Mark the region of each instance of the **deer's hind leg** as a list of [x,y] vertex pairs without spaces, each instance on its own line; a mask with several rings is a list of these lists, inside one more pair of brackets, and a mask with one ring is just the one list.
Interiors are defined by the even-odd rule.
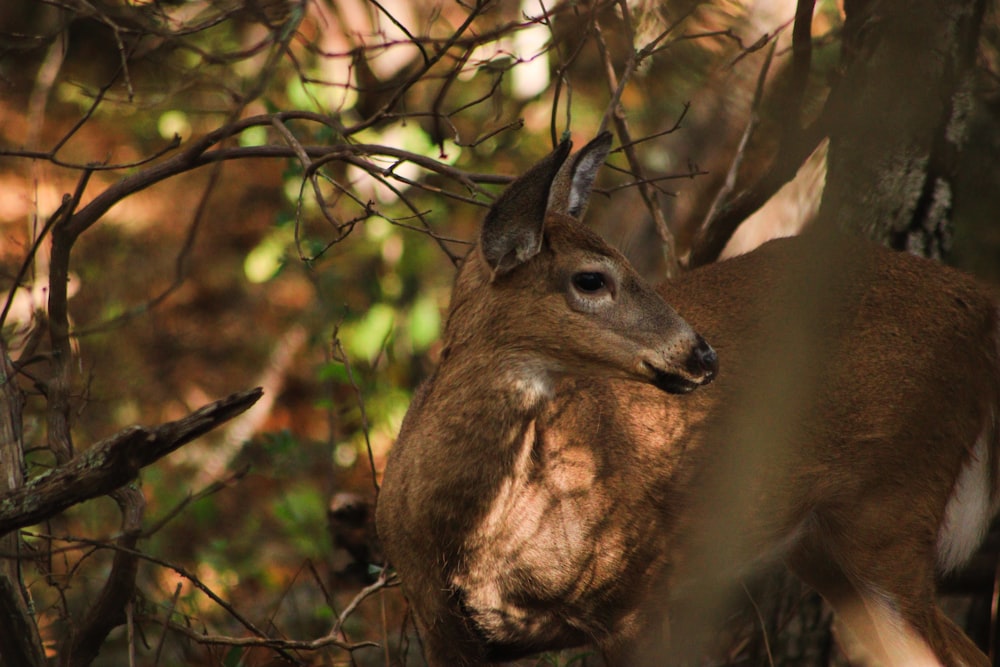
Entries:
[[[919,558],[921,544],[918,540],[906,539],[887,544],[883,542],[878,549],[858,549],[859,536],[855,534],[838,548],[831,548],[829,536],[804,541],[789,558],[789,565],[795,573],[824,597],[836,611],[838,623],[861,650],[863,664],[893,667],[989,667],[989,660],[975,645],[936,605],[934,557]],[[864,581],[848,573],[866,573]],[[933,540],[927,540],[927,550],[932,549]]]
[[874,664],[904,667],[910,665],[922,667],[989,667],[989,660],[961,630],[936,605],[933,595],[914,600],[900,601],[899,597],[880,592],[861,594],[846,605],[842,602],[839,609],[835,606],[839,617],[854,637],[872,652],[880,651]]

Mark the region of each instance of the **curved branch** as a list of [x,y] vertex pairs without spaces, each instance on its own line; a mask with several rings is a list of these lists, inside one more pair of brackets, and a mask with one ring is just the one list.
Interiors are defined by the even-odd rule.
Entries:
[[170,630],[175,631],[200,644],[229,646],[246,648],[253,647],[305,651],[313,651],[332,646],[350,652],[364,648],[379,648],[380,644],[370,641],[364,641],[351,644],[329,635],[313,640],[291,640],[266,637],[235,637],[219,635],[212,635],[199,633],[183,625],[167,620],[166,627]]
[[[225,137],[254,125],[270,124],[273,118],[289,118],[287,114],[279,113],[274,115],[260,116],[230,125],[203,138],[183,152],[146,169],[123,178],[107,188],[74,214],[61,231],[69,237],[74,239],[94,224],[114,205],[126,197],[145,189],[175,175],[220,161],[255,158],[282,158],[297,157],[295,150],[287,146],[260,146],[207,149]],[[304,146],[306,153],[313,158],[323,158],[328,161],[358,155],[381,155],[410,161],[421,167],[460,181],[465,184],[476,183],[504,184],[512,181],[511,177],[486,174],[470,174],[418,154],[386,146],[366,144],[339,144],[332,146]]]
[[792,32],[793,41],[791,70],[787,103],[789,118],[783,126],[775,156],[768,170],[756,183],[733,197],[732,192],[745,145],[757,124],[756,114],[764,91],[764,83],[774,51],[774,42],[759,76],[752,105],[751,116],[725,186],[720,191],[693,242],[687,268],[694,268],[716,261],[738,227],[795,176],[804,161],[815,151],[826,132],[820,129],[825,112],[809,127],[802,129],[802,106],[809,78],[812,51],[811,26],[815,0],[798,0]]
[[761,207],[783,186],[794,178],[802,164],[816,149],[826,134],[825,124],[817,121],[800,133],[793,141],[789,141],[783,153],[777,155],[766,173],[751,186],[717,208],[712,218],[705,223],[692,245],[687,268],[695,268],[716,261],[730,238],[742,222]]
[[135,583],[138,570],[139,558],[130,551],[135,549],[140,536],[146,499],[136,485],[132,484],[117,490],[112,495],[123,513],[122,533],[116,541],[121,550],[116,551],[110,572],[98,597],[87,613],[78,631],[66,642],[68,650],[60,651],[63,665],[67,667],[87,667],[95,660],[111,631],[126,622],[126,608],[135,596]]

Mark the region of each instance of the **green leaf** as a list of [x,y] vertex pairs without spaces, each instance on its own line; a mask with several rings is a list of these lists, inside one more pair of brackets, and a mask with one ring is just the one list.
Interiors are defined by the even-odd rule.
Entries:
[[243,648],[234,645],[226,654],[221,664],[225,667],[238,667],[242,662]]
[[251,283],[259,284],[267,282],[277,276],[285,264],[288,245],[293,240],[294,230],[283,226],[274,230],[267,236],[252,250],[248,254],[244,261],[244,274]]
[[333,381],[341,383],[349,382],[349,377],[345,365],[339,362],[332,361],[320,367],[317,373],[318,379],[322,381]]
[[372,306],[359,321],[344,326],[341,331],[341,337],[350,354],[354,357],[370,360],[374,359],[381,350],[392,330],[396,316],[396,310],[387,304],[379,303]]
[[411,309],[409,315],[409,335],[415,352],[421,352],[427,349],[433,342],[439,338],[441,322],[440,312],[436,303],[431,297],[419,297]]
[[240,146],[245,147],[261,146],[267,144],[268,133],[266,127],[262,126],[253,126],[244,130],[239,136],[239,142]]

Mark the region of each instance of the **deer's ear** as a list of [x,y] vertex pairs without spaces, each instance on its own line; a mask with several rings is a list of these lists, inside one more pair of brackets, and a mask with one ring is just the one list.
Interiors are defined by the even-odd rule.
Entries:
[[480,243],[483,255],[492,270],[493,278],[506,273],[528,260],[539,252],[542,241],[544,222],[550,197],[549,193],[554,180],[565,162],[571,150],[571,142],[566,139],[552,153],[511,184],[496,201],[484,220],[480,238]]
[[562,213],[581,220],[584,216],[598,171],[603,165],[611,147],[612,137],[611,132],[602,132],[569,160],[564,163],[554,179],[550,189],[547,210]]
[[541,247],[546,213],[555,212],[581,219],[585,213],[597,173],[608,155],[612,141],[612,134],[604,131],[570,159],[571,141],[565,140],[548,156],[508,187],[493,205],[484,222],[480,240],[483,255],[492,270],[493,278],[505,274],[537,254]]

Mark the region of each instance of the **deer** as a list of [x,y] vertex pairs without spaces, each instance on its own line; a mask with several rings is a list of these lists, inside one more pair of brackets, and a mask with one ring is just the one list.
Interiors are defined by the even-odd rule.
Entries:
[[494,202],[455,278],[438,367],[415,393],[385,467],[376,509],[377,535],[414,614],[427,662],[434,667],[492,665],[551,650],[593,645],[612,666],[684,664],[701,621],[718,622],[741,578],[764,567],[785,567],[828,601],[862,659],[881,665],[987,666],[989,660],[935,604],[936,581],[971,558],[998,508],[998,412],[1000,401],[998,306],[985,286],[958,270],[839,232],[817,232],[769,242],[749,253],[685,273],[655,289],[582,219],[613,138],[604,132],[573,155],[568,140],[514,182]]

